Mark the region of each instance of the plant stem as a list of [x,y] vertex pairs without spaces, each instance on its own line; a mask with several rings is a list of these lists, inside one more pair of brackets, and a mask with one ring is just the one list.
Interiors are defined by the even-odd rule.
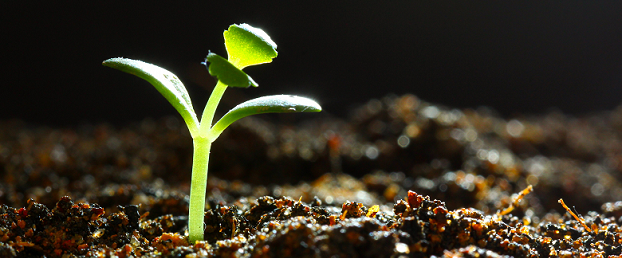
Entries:
[[198,137],[193,139],[193,144],[194,148],[190,196],[188,226],[190,244],[204,239],[204,213],[206,197],[206,192],[208,173],[208,165],[211,146],[211,141],[205,138]]
[[[220,81],[219,80],[212,92],[203,112],[202,117],[200,121],[199,132],[199,137],[207,137],[208,134],[212,126],[212,122],[215,114],[216,109],[227,87],[228,86]],[[208,139],[212,142],[216,139]]]
[[209,99],[203,112],[199,127],[199,134],[193,137],[193,143],[194,149],[190,195],[189,214],[188,222],[189,240],[192,243],[204,239],[204,215],[206,196],[207,181],[208,175],[208,166],[211,144],[215,139],[206,138],[211,128],[216,109],[227,87],[227,85],[218,81]]

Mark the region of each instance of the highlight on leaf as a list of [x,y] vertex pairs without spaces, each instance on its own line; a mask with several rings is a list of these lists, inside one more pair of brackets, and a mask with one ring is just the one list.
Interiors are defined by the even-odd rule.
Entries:
[[321,106],[313,100],[308,98],[290,95],[272,95],[257,98],[241,103],[232,109],[221,118],[213,127],[209,138],[216,137],[232,123],[240,119],[251,115],[267,113],[281,113],[304,112],[321,112]]
[[247,24],[232,24],[226,32],[224,32],[225,44],[228,55],[228,60],[235,66],[240,69],[242,69],[248,66],[266,63],[270,63],[278,54],[276,50],[277,46],[267,34],[263,30],[251,26]]

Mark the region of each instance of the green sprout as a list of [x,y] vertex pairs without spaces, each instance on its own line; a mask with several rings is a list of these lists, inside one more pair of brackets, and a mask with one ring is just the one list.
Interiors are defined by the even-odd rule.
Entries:
[[316,112],[320,112],[321,108],[319,104],[309,98],[287,95],[275,95],[261,97],[247,101],[238,105],[229,111],[212,126],[215,111],[227,87],[241,87],[258,86],[256,82],[241,69],[248,66],[271,62],[277,56],[276,45],[264,31],[246,24],[237,25],[233,24],[224,33],[225,44],[228,55],[228,60],[211,52],[207,55],[205,64],[209,63],[208,70],[210,74],[219,79],[206,105],[200,122],[196,115],[186,88],[174,74],[158,66],[140,61],[123,58],[112,58],[104,61],[103,65],[117,69],[137,76],[144,79],[153,85],[172,105],[179,112],[186,124],[193,139],[193,160],[188,223],[189,241],[194,242],[204,238],[204,216],[209,157],[211,145],[228,126],[237,120],[251,115],[265,113]]

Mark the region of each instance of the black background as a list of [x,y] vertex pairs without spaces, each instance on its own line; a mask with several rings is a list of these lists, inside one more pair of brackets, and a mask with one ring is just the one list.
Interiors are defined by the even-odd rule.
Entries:
[[1,9],[2,74],[0,120],[21,119],[31,123],[62,125],[84,122],[103,122],[122,123],[153,117],[175,114],[175,110],[146,81],[100,65],[102,60],[121,56],[158,64],[178,75],[189,90],[196,109],[200,114],[215,82],[200,64],[209,50],[226,57],[222,33],[231,23],[247,23],[265,30],[278,45],[279,56],[273,63],[244,69],[260,84],[259,88],[227,90],[221,109],[225,109],[249,98],[270,94],[296,94],[316,98],[327,113],[345,117],[350,107],[390,93],[413,93],[424,100],[452,107],[490,106],[507,116],[523,113],[542,113],[552,108],[574,114],[613,109],[622,102],[622,1],[534,1],[530,2],[490,1],[465,2],[461,1],[349,1],[294,3],[248,3],[240,1],[211,1],[151,5],[149,1],[103,1],[99,3],[59,4],[51,1],[45,4],[20,4],[3,2]]

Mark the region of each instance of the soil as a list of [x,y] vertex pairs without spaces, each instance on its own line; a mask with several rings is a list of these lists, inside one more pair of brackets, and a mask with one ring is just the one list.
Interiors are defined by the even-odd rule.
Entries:
[[[211,157],[204,241],[188,244],[186,227],[192,151],[192,140],[180,119],[173,117],[145,121],[121,127],[104,124],[59,128],[29,125],[18,121],[0,122],[0,257],[613,257],[622,254],[622,201],[622,165],[622,108],[589,116],[575,117],[556,112],[535,116],[504,119],[490,109],[453,109],[425,102],[410,94],[372,100],[353,111],[349,119],[343,120],[322,115],[294,124],[268,122],[273,116],[246,118],[231,126],[214,144]],[[561,198],[569,206],[568,211],[558,202]]]

